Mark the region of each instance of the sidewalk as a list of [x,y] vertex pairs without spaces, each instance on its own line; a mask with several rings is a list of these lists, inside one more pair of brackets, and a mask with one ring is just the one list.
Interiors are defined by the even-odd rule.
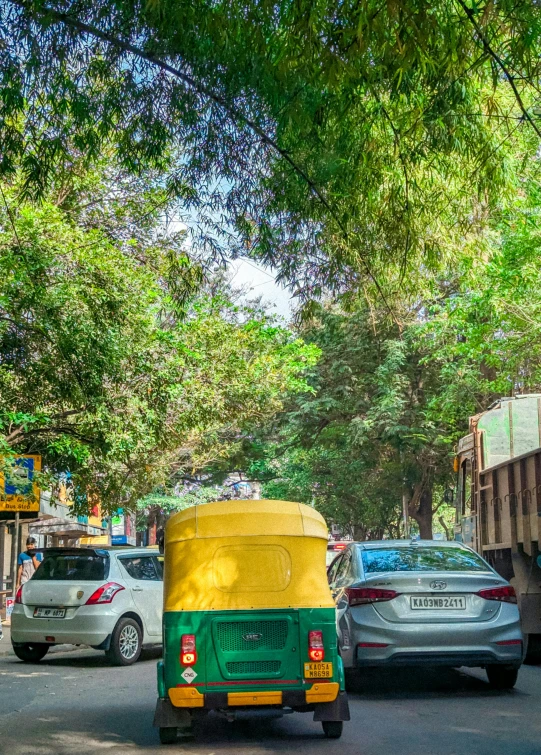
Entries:
[[[5,656],[14,656],[14,654],[11,643],[11,633],[10,626],[2,622],[3,639],[0,642],[0,657]],[[65,645],[55,645],[49,651],[49,653],[66,652],[74,651],[83,646]]]

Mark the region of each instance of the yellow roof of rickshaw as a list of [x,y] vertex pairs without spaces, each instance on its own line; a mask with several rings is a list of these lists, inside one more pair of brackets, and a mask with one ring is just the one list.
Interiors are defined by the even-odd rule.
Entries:
[[327,540],[328,536],[324,519],[315,509],[300,503],[262,499],[264,500],[232,500],[203,504],[189,508],[172,516],[167,524],[167,541],[171,542],[194,539],[224,537],[281,536],[313,537]]

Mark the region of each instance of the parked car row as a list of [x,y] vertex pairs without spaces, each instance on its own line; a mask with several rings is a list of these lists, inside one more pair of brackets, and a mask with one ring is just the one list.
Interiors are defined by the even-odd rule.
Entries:
[[[328,581],[336,603],[338,646],[347,673],[350,677],[371,666],[412,666],[427,665],[485,667],[490,684],[498,688],[510,688],[515,684],[523,656],[523,644],[517,600],[513,587],[503,579],[475,552],[460,543],[433,541],[383,541],[358,543],[331,543],[333,559],[328,569]],[[163,558],[156,549],[127,549],[58,548],[48,550],[44,561],[31,580],[18,591],[12,618],[12,641],[15,654],[24,661],[39,661],[53,644],[85,644],[104,651],[112,663],[124,666],[136,662],[143,646],[162,642]]]

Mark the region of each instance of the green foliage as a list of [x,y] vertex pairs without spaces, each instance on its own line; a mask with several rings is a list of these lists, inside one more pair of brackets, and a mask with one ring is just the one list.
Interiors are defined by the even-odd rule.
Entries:
[[[101,197],[96,187],[94,199],[97,205],[112,201],[108,188],[118,193],[103,231],[75,201],[65,210],[47,200],[39,205],[15,202],[13,190],[3,186],[4,205],[0,204],[0,434],[2,446],[11,453],[42,453],[50,474],[71,470],[78,500],[84,508],[87,496],[97,496],[106,510],[133,506],[138,498],[185,469],[189,474],[215,459],[226,459],[251,421],[261,421],[280,409],[283,393],[306,389],[301,372],[316,359],[316,350],[303,344],[259,309],[232,304],[225,289],[211,296],[192,273],[192,267],[176,236],[157,238],[145,224],[139,235],[137,217],[142,217],[149,197],[142,193],[137,211],[130,214],[134,240],[119,229],[126,217],[120,190],[103,182]],[[115,227],[115,201],[122,219]]]
[[0,170],[11,175],[22,165],[26,194],[45,194],[54,178],[76,159],[91,164],[111,142],[121,167],[138,175],[150,167],[164,175],[163,189],[182,198],[188,211],[199,218],[194,242],[214,257],[226,248],[272,262],[304,298],[379,286],[379,294],[392,301],[397,290],[407,285],[415,292],[418,262],[437,270],[460,249],[478,253],[489,213],[537,153],[541,26],[536,4],[502,0],[469,6],[461,0],[383,2],[370,0],[272,2],[164,0],[139,5],[123,0],[79,0],[57,7],[39,0],[8,0],[0,11],[0,140],[2,144]]

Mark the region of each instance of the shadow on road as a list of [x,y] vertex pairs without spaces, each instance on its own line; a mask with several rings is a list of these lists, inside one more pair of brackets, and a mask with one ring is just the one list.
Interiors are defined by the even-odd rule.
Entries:
[[364,669],[348,679],[348,694],[353,698],[363,700],[416,699],[445,697],[449,695],[467,697],[485,697],[520,696],[526,694],[517,689],[506,691],[496,690],[489,686],[483,669],[415,668],[380,669]]
[[[41,668],[45,666],[52,667],[93,668],[111,667],[110,663],[106,657],[104,651],[98,651],[88,648],[84,654],[75,654],[73,651],[64,653],[57,653],[46,655],[44,659],[36,664],[31,664],[20,662],[21,666],[26,666],[34,668]],[[161,646],[144,649],[137,663],[148,661],[155,661],[160,658],[162,654],[162,650]]]

